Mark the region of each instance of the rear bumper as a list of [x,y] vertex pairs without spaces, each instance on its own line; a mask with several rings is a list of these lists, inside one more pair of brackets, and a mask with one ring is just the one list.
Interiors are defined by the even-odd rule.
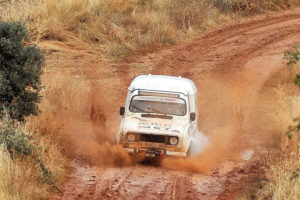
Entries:
[[133,148],[124,148],[128,153],[133,154],[137,154],[141,153],[145,154],[146,157],[161,157],[166,156],[183,157],[187,157],[187,156],[186,152],[182,152],[170,151],[158,149],[146,149],[140,150]]

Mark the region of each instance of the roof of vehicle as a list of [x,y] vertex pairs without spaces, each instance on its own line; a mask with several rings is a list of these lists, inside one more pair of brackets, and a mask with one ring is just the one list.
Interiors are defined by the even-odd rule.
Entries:
[[164,91],[171,92],[182,93],[186,95],[194,95],[197,91],[197,89],[193,81],[189,79],[181,77],[170,76],[158,75],[154,75],[148,74],[150,75],[141,75],[136,77],[131,83],[129,87],[129,90],[137,90],[135,89],[147,90]]

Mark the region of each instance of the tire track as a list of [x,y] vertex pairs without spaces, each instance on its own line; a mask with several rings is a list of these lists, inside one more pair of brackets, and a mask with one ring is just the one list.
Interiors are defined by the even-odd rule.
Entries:
[[172,196],[172,200],[175,200],[176,196],[176,188],[177,184],[178,176],[176,176],[173,187]]
[[[243,35],[247,32],[264,27],[269,26],[276,24],[281,23],[300,18],[300,14],[278,14],[272,17],[268,16],[261,18],[263,19],[247,20],[243,21],[240,23],[227,26],[223,27],[219,29],[208,33],[189,42],[179,45],[173,49],[171,49],[170,53],[165,57],[161,57],[161,52],[155,53],[151,56],[157,58],[155,59],[161,61],[153,67],[157,68],[150,73],[156,74],[160,74],[172,71],[172,66],[167,65],[167,61],[174,60],[174,63],[178,62],[174,57],[180,58],[183,51],[189,54],[197,52],[198,54],[203,55],[214,50],[212,47],[218,45],[225,40],[236,36]],[[144,57],[138,57],[138,59],[134,58],[130,58],[128,62],[123,62],[116,65],[118,68],[116,72],[119,74],[121,79],[124,83],[124,85],[128,85],[133,78],[131,71],[131,63],[143,63]],[[195,63],[195,60],[187,60],[185,55],[185,58],[181,61],[185,61],[191,63]],[[152,66],[152,58],[149,63],[144,63],[148,66]],[[191,73],[185,73],[188,77]],[[209,60],[213,61],[216,59],[211,59]],[[177,71],[174,69],[173,73]],[[179,52],[179,55],[176,53]]]
[[[199,67],[200,63],[203,68],[203,70],[207,70],[209,65],[209,70],[212,70],[212,65],[216,65],[214,71],[218,71],[221,67],[228,66],[225,70],[231,70],[232,61],[238,59],[240,63],[236,63],[242,65],[241,57],[247,55],[246,58],[251,58],[252,54],[265,47],[266,45],[271,44],[278,39],[283,39],[291,34],[295,34],[295,31],[299,33],[299,29],[295,26],[283,31],[282,33],[281,27],[285,27],[287,22],[300,19],[300,15],[289,15],[282,17],[276,17],[275,20],[270,19],[266,20],[261,20],[249,24],[245,23],[241,25],[235,25],[232,27],[228,27],[219,30],[195,40],[192,41],[177,48],[161,60],[152,73],[155,74],[167,74],[178,75],[185,74],[188,78],[193,74],[189,71]],[[230,43],[233,47],[241,47],[237,49],[231,49],[227,47],[228,45],[224,46],[224,41],[232,38],[236,38],[237,43],[234,41]],[[253,43],[247,42],[247,40],[255,38],[261,35],[262,39]],[[262,29],[260,34],[251,34],[251,31]],[[271,30],[267,30],[271,25],[278,24]],[[245,46],[247,43],[251,46]],[[197,67],[195,63],[199,63]],[[246,60],[244,57],[244,64]],[[246,43],[242,43],[246,41]]]
[[[248,128],[255,125],[256,119],[255,112],[250,111],[255,105],[261,86],[271,73],[282,67],[274,57],[282,56],[282,52],[296,42],[300,42],[300,25],[300,10],[271,16],[227,26],[167,50],[167,53],[161,54],[161,52],[151,54],[149,60],[142,57],[114,65],[119,68],[110,75],[120,81],[114,84],[114,94],[118,101],[109,101],[115,109],[124,103],[127,86],[135,74],[144,74],[150,71],[154,74],[179,75],[193,79],[196,83],[199,91],[200,128],[206,133],[210,133],[229,124],[236,124],[239,140],[242,135],[249,134],[254,138],[254,133],[263,134],[262,130]],[[65,194],[51,199],[109,199],[114,200],[125,199],[129,200],[158,199],[172,200],[176,199],[215,200],[220,199],[224,200],[233,199],[236,191],[240,189],[241,180],[252,173],[242,173],[248,165],[256,165],[251,163],[240,165],[240,160],[235,160],[230,163],[231,168],[223,174],[217,172],[207,175],[201,175],[149,166],[134,166],[121,168],[107,167],[94,167],[73,163],[76,170],[64,188]],[[138,62],[148,67],[137,69],[131,67],[132,62]],[[102,86],[109,89],[112,85],[108,82]],[[249,143],[247,147],[256,148]],[[99,72],[99,79],[103,78]],[[252,122],[248,119],[255,118]],[[267,63],[264,59],[270,59]],[[278,52],[274,53],[275,48]]]

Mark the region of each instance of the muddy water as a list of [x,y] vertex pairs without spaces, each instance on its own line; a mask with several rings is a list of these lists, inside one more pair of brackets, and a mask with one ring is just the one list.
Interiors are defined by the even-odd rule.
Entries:
[[[190,159],[165,159],[160,167],[132,163],[119,167],[108,166],[104,163],[93,165],[89,165],[80,161],[73,161],[74,172],[62,189],[64,193],[55,195],[52,199],[217,199],[233,199],[241,185],[241,180],[258,171],[257,162],[260,157],[260,153],[268,150],[274,145],[271,136],[268,132],[260,123],[261,119],[266,117],[264,110],[258,109],[261,88],[271,75],[283,66],[282,59],[284,51],[291,47],[296,43],[300,43],[300,9],[286,13],[261,17],[254,20],[249,20],[219,29],[175,47],[141,57],[129,59],[125,62],[114,64],[109,63],[109,67],[101,67],[96,64],[96,57],[90,57],[90,69],[81,73],[92,79],[101,80],[101,84],[104,89],[103,108],[106,118],[105,128],[95,133],[100,139],[102,134],[109,135],[112,141],[119,123],[118,109],[125,100],[127,86],[136,75],[148,73],[182,76],[192,79],[196,83],[198,90],[199,128],[209,139],[209,145],[198,155]],[[85,148],[93,148],[93,154],[85,154],[97,160],[98,157],[114,157],[115,153],[110,150],[101,150],[104,144],[93,140]],[[83,147],[79,153],[89,152]],[[105,149],[114,149],[108,143]]]

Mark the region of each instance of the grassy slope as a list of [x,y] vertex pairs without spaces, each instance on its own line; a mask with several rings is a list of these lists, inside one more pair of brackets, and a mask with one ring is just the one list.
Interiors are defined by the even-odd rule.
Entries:
[[238,18],[271,10],[275,11],[289,8],[299,4],[300,0],[252,0],[250,5],[247,0],[192,0],[188,1],[176,0],[82,0],[26,0],[24,1],[19,1],[3,6],[5,11],[1,12],[0,16],[3,20],[14,19],[25,21],[32,34],[33,38],[37,41],[46,40],[53,40],[66,41],[74,35],[90,43],[98,44],[101,48],[103,54],[110,58],[120,59],[129,54],[152,51],[162,46],[175,44],[179,41],[197,33],[210,29],[219,25]]
[[261,93],[263,94],[260,98],[261,105],[268,114],[268,119],[264,122],[266,126],[273,127],[274,138],[276,138],[279,149],[280,155],[276,158],[269,159],[269,163],[265,166],[265,173],[259,178],[248,185],[245,185],[244,190],[238,200],[250,200],[254,199],[261,200],[293,200],[300,199],[300,177],[300,136],[299,132],[293,132],[291,138],[289,139],[287,132],[290,126],[297,126],[300,122],[300,100],[299,87],[295,86],[293,81],[300,70],[300,62],[291,67],[293,68],[288,67],[281,69],[270,78],[266,83]]
[[11,120],[7,117],[4,117],[0,122],[0,200],[16,200],[25,199],[23,200],[46,198],[51,191],[55,191],[66,173],[67,162],[56,143],[54,138],[50,136],[42,136],[38,134],[34,134],[30,131],[22,124],[17,123]]
[[257,191],[257,199],[265,199],[282,200],[280,199],[293,200],[300,199],[300,155],[300,139],[299,130],[291,133],[291,137],[288,137],[287,130],[292,126],[297,126],[300,122],[300,102],[299,87],[296,87],[293,82],[296,76],[300,71],[300,62],[293,65],[282,69],[269,80],[269,86],[264,89],[270,92],[271,101],[276,102],[277,107],[269,111],[274,115],[274,123],[276,123],[281,146],[281,155],[278,160],[270,164],[266,170],[266,180],[263,184],[263,188]]

